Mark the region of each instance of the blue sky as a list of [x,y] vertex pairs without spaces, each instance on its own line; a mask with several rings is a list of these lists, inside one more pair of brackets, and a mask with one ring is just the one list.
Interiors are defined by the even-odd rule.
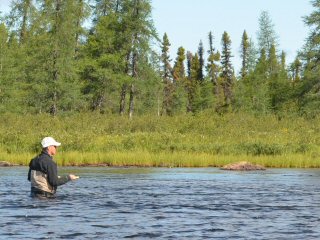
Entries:
[[307,36],[309,31],[308,27],[304,25],[302,17],[310,14],[314,10],[309,0],[152,0],[154,22],[160,37],[166,32],[171,43],[171,58],[175,60],[177,49],[181,46],[193,53],[197,51],[200,40],[202,40],[205,48],[208,49],[208,43],[207,36],[210,30],[213,32],[215,38],[214,45],[219,51],[221,48],[221,38],[224,31],[228,32],[232,42],[233,63],[236,71],[239,70],[241,61],[239,52],[242,34],[245,29],[248,35],[257,43],[258,19],[262,11],[267,10],[274,24],[274,28],[279,38],[279,50],[284,50],[287,55],[287,63],[292,62],[296,55],[297,50],[301,49]]
[[[258,19],[262,11],[267,10],[275,26],[275,30],[279,38],[279,50],[284,50],[287,55],[287,63],[292,62],[297,52],[303,45],[309,31],[308,27],[304,25],[302,17],[310,14],[313,10],[312,6],[309,0],[151,0],[153,8],[153,17],[155,26],[161,39],[164,33],[167,32],[171,45],[170,52],[172,60],[175,60],[177,49],[182,45],[187,51],[196,52],[201,39],[206,50],[208,46],[207,36],[210,30],[213,32],[215,38],[214,43],[216,49],[221,50],[221,38],[224,31],[228,32],[232,42],[233,63],[236,71],[240,69],[240,63],[239,50],[243,31],[246,30],[249,36],[257,43],[256,39],[258,28]],[[7,12],[9,8],[9,4],[10,0],[0,0],[0,11]]]

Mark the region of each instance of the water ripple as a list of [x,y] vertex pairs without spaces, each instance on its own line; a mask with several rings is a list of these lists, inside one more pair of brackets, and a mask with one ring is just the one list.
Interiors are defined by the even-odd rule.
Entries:
[[320,170],[288,169],[267,170],[262,173],[250,173],[226,172],[212,168],[200,169],[106,168],[64,168],[62,172],[75,172],[82,177],[77,181],[61,186],[55,199],[45,200],[34,199],[29,196],[30,185],[26,180],[27,168],[0,168],[0,239],[119,239],[123,238],[136,239],[209,239],[320,239],[320,189],[319,184]]

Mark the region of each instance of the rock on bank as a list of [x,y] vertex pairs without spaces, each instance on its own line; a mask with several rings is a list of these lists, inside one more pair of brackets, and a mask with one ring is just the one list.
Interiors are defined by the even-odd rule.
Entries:
[[266,168],[260,165],[253,164],[245,161],[243,161],[241,162],[228,164],[222,167],[221,169],[224,170],[229,170],[246,171],[265,170],[266,170]]

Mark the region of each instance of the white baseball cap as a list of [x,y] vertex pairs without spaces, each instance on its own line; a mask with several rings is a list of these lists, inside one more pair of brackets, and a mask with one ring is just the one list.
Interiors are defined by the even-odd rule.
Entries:
[[45,148],[51,146],[59,146],[62,144],[58,142],[53,138],[51,137],[45,137],[41,142],[42,147]]

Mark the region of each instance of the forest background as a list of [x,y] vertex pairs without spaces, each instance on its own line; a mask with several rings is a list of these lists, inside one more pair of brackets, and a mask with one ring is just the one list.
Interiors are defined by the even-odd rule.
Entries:
[[[170,39],[168,34],[159,37],[153,23],[151,0],[98,0],[89,2],[85,0],[37,0],[14,0],[9,14],[1,16],[0,31],[0,100],[1,136],[0,155],[1,159],[25,164],[29,161],[28,156],[39,150],[39,139],[47,135],[52,135],[64,143],[61,156],[58,160],[62,164],[103,163],[109,165],[178,166],[218,166],[234,160],[250,160],[269,166],[319,167],[318,154],[320,140],[318,121],[320,98],[319,62],[320,58],[319,18],[320,0],[311,1],[314,11],[304,18],[305,25],[310,28],[310,34],[293,62],[287,64],[285,52],[280,49],[272,20],[267,11],[262,11],[259,18],[259,29],[256,42],[249,38],[245,29],[241,37],[241,68],[239,74],[235,73],[232,59],[231,40],[227,30],[221,35],[221,46],[213,46],[213,39],[218,37],[209,32],[206,46],[201,40],[196,52],[187,51],[183,46],[179,47],[175,58],[170,60]],[[154,43],[161,43],[160,53],[154,47]],[[91,20],[90,27],[85,27],[87,20]]]

